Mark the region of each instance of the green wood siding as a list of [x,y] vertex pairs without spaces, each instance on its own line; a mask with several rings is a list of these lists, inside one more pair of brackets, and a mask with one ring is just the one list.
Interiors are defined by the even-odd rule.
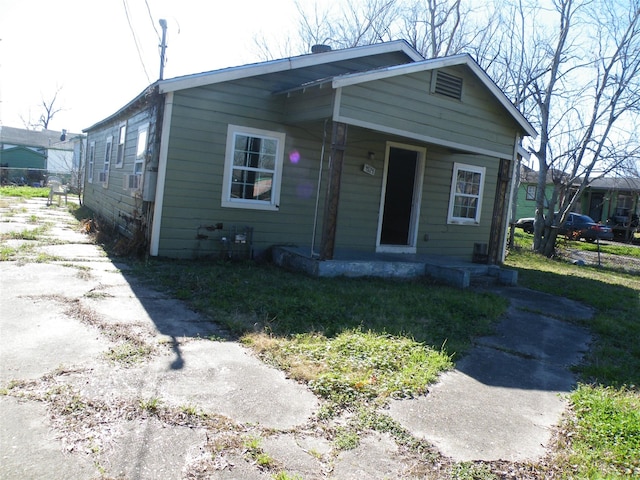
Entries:
[[[153,133],[152,114],[151,109],[143,109],[126,118],[102,126],[98,129],[88,132],[87,139],[87,146],[95,141],[95,157],[92,184],[85,178],[84,191],[84,203],[87,207],[96,212],[105,220],[113,225],[117,225],[122,233],[132,236],[138,227],[138,221],[143,213],[144,207],[141,192],[132,191],[124,188],[124,176],[133,174],[138,138],[138,128],[144,125],[149,125],[149,139]],[[122,121],[126,121],[126,134],[124,148],[124,158],[121,167],[116,166],[119,129]],[[99,180],[99,172],[104,171],[106,142],[110,135],[112,139],[111,152],[107,182],[102,184]],[[88,164],[85,169],[88,173]]]
[[[263,250],[275,244],[310,244],[313,227],[320,145],[316,138],[322,138],[322,123],[303,130],[282,124],[284,96],[275,96],[261,88],[261,83],[254,78],[242,81],[209,86],[176,93],[174,97],[159,249],[160,256],[186,257],[218,255],[223,246],[220,239],[234,229],[248,226],[254,228],[254,243],[257,250]],[[282,132],[286,134],[280,209],[274,212],[221,207],[227,129],[229,124]],[[198,227],[212,225],[223,222],[224,230],[204,233],[208,238],[198,238]],[[300,160],[295,165],[286,158],[294,150],[300,152]]]
[[473,76],[464,69],[448,69],[447,72],[464,77],[463,96],[461,101],[430,93],[431,71],[423,72],[379,80],[343,87],[339,114],[346,118],[440,139],[462,145],[469,145],[487,150],[498,152],[510,159],[513,154],[513,144],[516,132],[520,130],[502,108],[493,99],[486,88],[474,80]]
[[[427,148],[416,249],[417,253],[443,255],[471,259],[474,243],[488,243],[490,233],[499,159],[475,155],[453,155],[442,149],[396,137],[380,139],[380,135],[360,129],[350,128],[342,181],[336,243],[336,248],[375,251],[386,141],[392,141]],[[450,189],[454,162],[486,167],[486,174],[481,212],[480,225],[475,226],[447,224]],[[376,167],[376,174],[372,176],[361,172],[364,162]],[[369,151],[375,152],[375,160],[371,161],[366,157]],[[369,141],[360,136],[367,134]]]

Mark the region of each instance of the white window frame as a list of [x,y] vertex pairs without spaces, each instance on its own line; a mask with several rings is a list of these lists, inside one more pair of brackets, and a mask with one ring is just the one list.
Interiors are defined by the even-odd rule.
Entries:
[[119,125],[118,130],[118,143],[117,150],[116,165],[115,163],[116,168],[122,168],[124,165],[124,159],[126,138],[126,134],[127,126],[125,121]]
[[[448,213],[447,223],[451,224],[468,225],[479,225],[482,207],[483,193],[486,174],[486,168],[478,166],[459,163],[455,162],[453,166],[453,170]],[[458,176],[461,171],[481,174],[479,185],[478,193],[457,192],[458,180]],[[476,209],[474,218],[454,216],[454,210],[457,197],[476,198]]]
[[537,185],[533,185],[529,184],[530,185],[526,185],[526,200],[531,201],[535,201],[537,196]]
[[93,183],[94,170],[95,156],[95,141],[89,142],[88,156],[88,160],[87,162],[88,166],[87,177],[88,183]]
[[133,168],[133,174],[138,175],[142,175],[143,173],[148,144],[148,133],[149,125],[139,126],[138,131],[135,156]]
[[107,136],[105,143],[105,149],[103,171],[105,179],[102,183],[106,187],[108,186],[108,182],[110,169],[110,161],[112,153],[113,136]]
[[[285,143],[286,137],[285,133],[232,125],[228,125],[221,205],[225,207],[276,211],[279,210],[280,197]],[[272,174],[271,195],[269,200],[265,200],[234,198],[231,197],[234,165],[233,162],[235,150],[235,140],[237,135],[241,135],[255,137],[263,139],[276,140],[276,144],[275,165],[273,170],[261,170]],[[247,169],[249,168],[235,167],[235,169]]]

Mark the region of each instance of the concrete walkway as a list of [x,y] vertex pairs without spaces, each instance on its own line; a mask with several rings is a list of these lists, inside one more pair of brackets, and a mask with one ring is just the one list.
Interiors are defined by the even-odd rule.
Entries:
[[[278,470],[306,479],[423,478],[428,470],[432,478],[448,478],[447,465],[456,460],[534,460],[544,455],[553,429],[566,405],[561,394],[568,392],[575,381],[566,367],[577,362],[589,339],[587,333],[557,319],[591,315],[589,310],[568,301],[516,288],[498,290],[512,301],[508,314],[494,337],[479,339],[476,348],[422,398],[393,402],[387,412],[416,436],[428,440],[445,456],[440,468],[425,464],[425,460],[401,447],[387,434],[365,432],[357,449],[337,451],[330,432],[347,419],[338,419],[331,428],[320,428],[317,418],[321,402],[304,386],[286,378],[282,372],[266,365],[238,343],[220,340],[225,336],[216,323],[188,309],[183,303],[147,287],[128,274],[126,265],[112,262],[87,236],[77,231],[65,208],[45,206],[46,199],[31,200],[17,208],[0,201],[0,233],[25,231],[43,222],[54,224],[47,241],[4,240],[1,245],[21,249],[16,261],[0,262],[0,392],[0,479],[95,479],[271,478],[274,471],[259,467],[240,442],[249,437],[260,438],[260,449],[274,459]],[[127,362],[139,356],[143,361]]]
[[494,336],[477,339],[475,348],[457,364],[454,371],[446,373],[425,397],[409,401],[394,402],[391,406],[391,415],[416,434],[435,444],[442,453],[460,461],[489,460],[528,461],[542,457],[565,407],[563,395],[569,393],[576,381],[568,368],[578,363],[587,349],[590,338],[587,332],[558,318],[590,318],[593,313],[590,309],[569,300],[517,287],[507,287],[493,290],[511,301],[505,320],[498,327]]

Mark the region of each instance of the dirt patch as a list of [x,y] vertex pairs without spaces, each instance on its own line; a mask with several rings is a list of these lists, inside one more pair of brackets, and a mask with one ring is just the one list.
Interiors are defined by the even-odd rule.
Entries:
[[[574,263],[578,262],[582,262],[586,265],[593,266],[600,266],[631,274],[640,274],[640,258],[636,257],[607,254],[609,253],[586,251],[568,248],[563,251],[561,255],[569,261]],[[640,248],[640,246],[636,247],[633,248]]]

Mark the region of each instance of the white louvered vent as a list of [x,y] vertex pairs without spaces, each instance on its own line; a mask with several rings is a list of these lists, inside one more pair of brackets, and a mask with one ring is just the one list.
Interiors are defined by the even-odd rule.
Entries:
[[123,188],[127,190],[138,190],[140,187],[140,183],[141,175],[133,174],[131,175],[124,175],[123,180]]
[[462,87],[463,79],[438,70],[436,77],[434,93],[440,94],[454,99],[461,100],[462,96]]

